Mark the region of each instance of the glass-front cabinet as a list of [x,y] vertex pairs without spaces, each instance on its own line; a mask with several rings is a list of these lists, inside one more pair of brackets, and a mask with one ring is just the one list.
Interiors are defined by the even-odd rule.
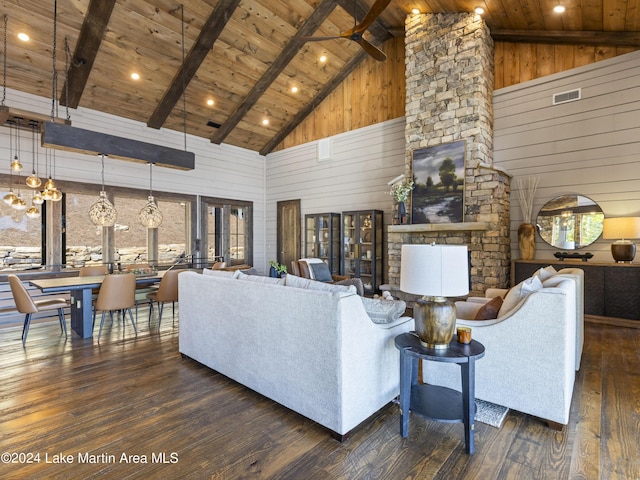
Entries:
[[383,255],[382,251],[383,245],[382,237],[383,231],[383,212],[379,210],[368,210],[364,211],[342,212],[342,228],[341,233],[343,254],[341,274],[361,278],[366,293],[376,293],[382,283],[383,273]]
[[340,214],[336,213],[324,213],[320,214],[309,214],[305,215],[305,258],[320,258],[328,264],[331,273],[338,274],[340,267]]

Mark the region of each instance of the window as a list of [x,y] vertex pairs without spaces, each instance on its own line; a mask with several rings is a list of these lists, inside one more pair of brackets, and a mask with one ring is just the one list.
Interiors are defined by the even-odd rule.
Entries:
[[[0,268],[25,268],[42,265],[42,217],[32,218],[27,217],[24,210],[16,210],[4,202],[0,200],[0,229],[2,236],[0,243]],[[28,207],[31,206],[31,194],[24,190],[21,195]],[[4,198],[9,192],[5,186],[0,193],[0,198]],[[14,189],[14,193],[18,195],[18,191]]]

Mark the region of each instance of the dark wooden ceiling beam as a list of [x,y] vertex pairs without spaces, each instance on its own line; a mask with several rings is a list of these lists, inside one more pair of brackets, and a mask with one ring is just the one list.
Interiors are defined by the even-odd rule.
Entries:
[[[87,12],[80,30],[75,50],[66,74],[66,82],[61,92],[60,104],[74,109],[78,107],[81,98],[112,13],[116,0],[91,0]],[[70,98],[67,103],[67,90]]]
[[370,56],[363,50],[362,50],[351,59],[337,75],[327,82],[314,98],[294,115],[286,125],[258,152],[262,155],[267,155],[282,141],[309,115],[313,112],[313,110],[337,88],[357,67],[361,63]]
[[494,30],[490,32],[495,41],[519,43],[540,43],[566,45],[590,45],[613,46],[640,46],[640,32],[620,32],[598,31],[556,31],[512,30]]
[[197,39],[180,68],[176,73],[170,85],[147,122],[147,126],[156,129],[161,128],[203,62],[209,53],[239,4],[241,0],[220,0],[205,23]]
[[260,98],[268,88],[277,78],[304,45],[304,41],[300,40],[300,37],[310,36],[314,33],[335,8],[336,4],[335,0],[324,0],[309,17],[288,43],[247,95],[241,104],[222,125],[218,130],[211,138],[211,142],[217,144],[222,143],[225,139],[244,117]]

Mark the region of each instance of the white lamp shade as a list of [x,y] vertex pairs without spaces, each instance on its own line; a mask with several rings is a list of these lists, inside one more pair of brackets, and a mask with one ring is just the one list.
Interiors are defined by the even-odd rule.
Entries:
[[621,217],[617,218],[604,218],[603,235],[603,239],[633,239],[640,238],[640,217]]
[[436,245],[423,244],[419,245],[403,245],[401,252],[401,267],[400,290],[408,293],[426,296],[452,297],[465,295],[469,293],[468,260],[468,251],[466,246]]

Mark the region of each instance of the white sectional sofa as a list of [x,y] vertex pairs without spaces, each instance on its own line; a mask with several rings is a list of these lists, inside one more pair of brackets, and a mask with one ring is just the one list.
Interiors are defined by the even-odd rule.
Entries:
[[[497,320],[457,320],[457,325],[471,327],[473,339],[480,341],[486,348],[485,357],[476,362],[475,394],[477,398],[501,405],[549,421],[551,426],[567,425],[575,378],[575,372],[578,368],[582,349],[583,330],[582,305],[583,272],[579,268],[572,271],[554,275],[542,282],[542,288],[527,295],[507,312],[500,311]],[[462,390],[458,365],[430,362],[423,362],[423,379],[428,383]]]
[[179,349],[182,354],[207,366],[273,400],[326,427],[340,439],[399,394],[399,354],[394,345],[394,337],[414,328],[413,318],[403,317],[389,324],[374,324],[364,309],[361,297],[353,293],[332,293],[252,281],[184,272],[179,277],[180,326],[179,335]]

